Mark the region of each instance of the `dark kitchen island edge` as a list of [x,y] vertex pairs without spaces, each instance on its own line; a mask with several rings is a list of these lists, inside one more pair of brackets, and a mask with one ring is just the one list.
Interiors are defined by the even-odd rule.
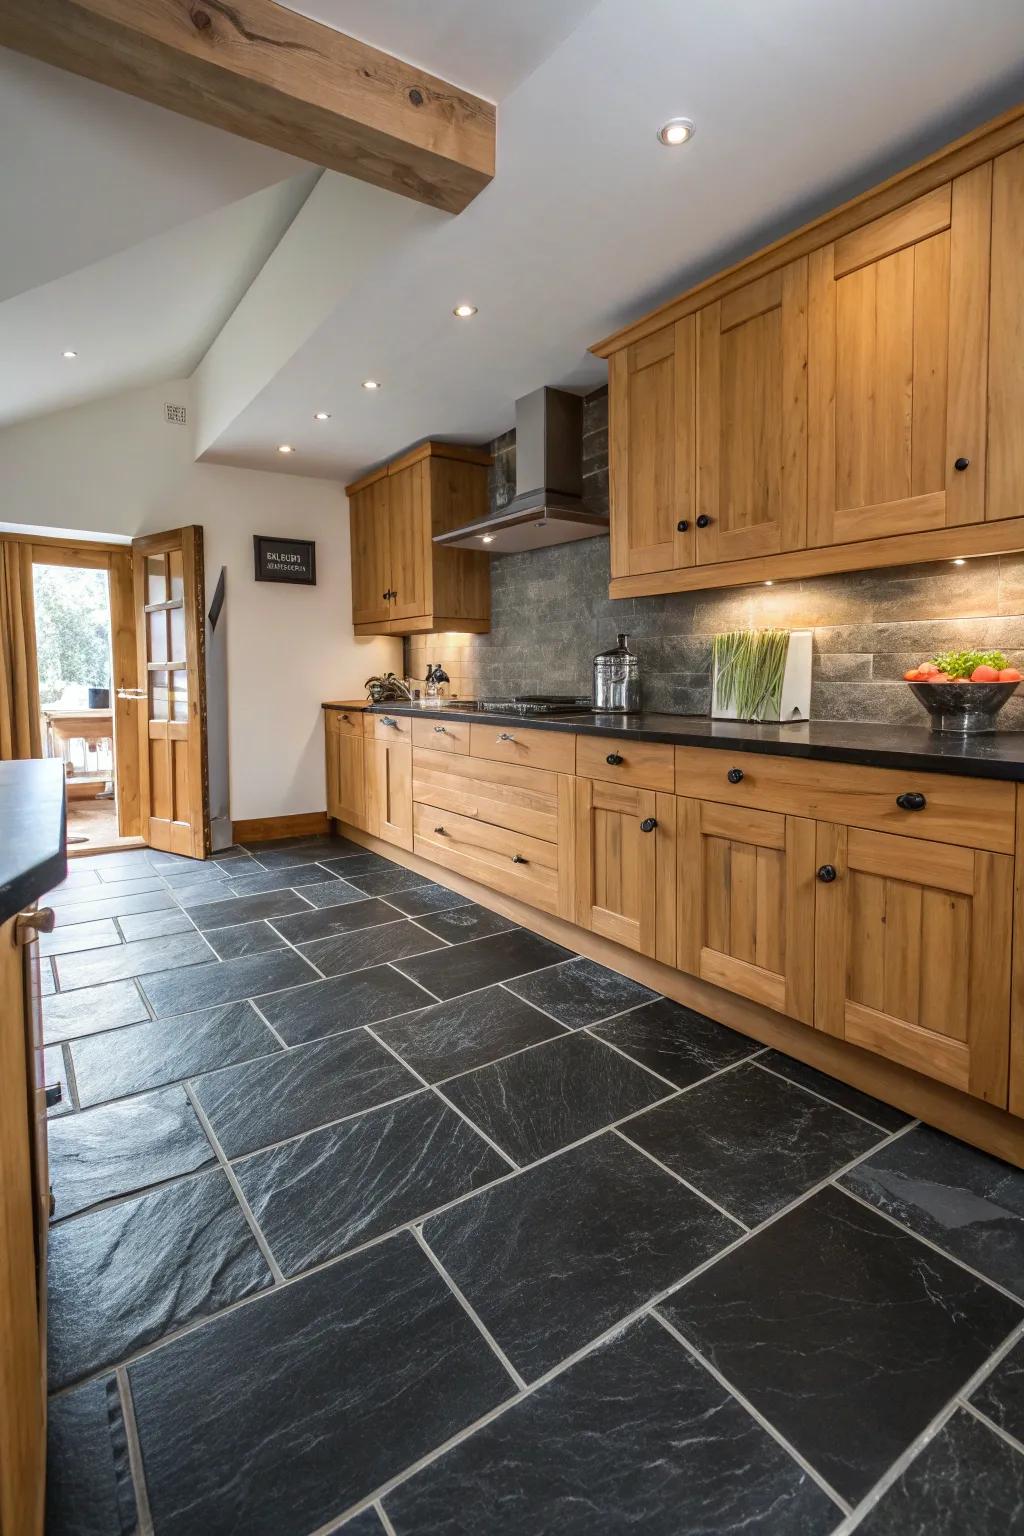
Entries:
[[67,872],[64,779],[63,763],[55,760],[20,760],[0,762],[0,925],[24,908],[29,906],[63,880]]

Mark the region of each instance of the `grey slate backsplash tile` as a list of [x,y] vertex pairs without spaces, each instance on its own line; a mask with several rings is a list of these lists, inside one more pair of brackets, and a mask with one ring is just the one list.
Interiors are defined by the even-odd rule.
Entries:
[[[959,568],[948,562],[845,574],[795,582],[612,601],[608,598],[609,542],[601,537],[516,555],[495,557],[492,563],[492,629],[488,635],[419,635],[406,642],[406,673],[422,679],[429,661],[442,661],[459,696],[538,692],[590,694],[592,656],[625,630],[642,661],[645,708],[676,713],[706,713],[710,705],[711,636],[718,631],[746,626],[811,627],[815,633],[811,715],[821,719],[924,723],[926,716],[902,681],[903,671],[941,649],[978,645],[1003,649],[1012,664],[1024,665],[1024,554],[978,558]],[[583,465],[585,494],[591,506],[608,509],[607,391],[599,390],[584,401]],[[495,439],[489,484],[492,509],[504,506],[515,493],[515,432]],[[1024,697],[1013,698],[1000,717],[1004,727],[1024,729]]]

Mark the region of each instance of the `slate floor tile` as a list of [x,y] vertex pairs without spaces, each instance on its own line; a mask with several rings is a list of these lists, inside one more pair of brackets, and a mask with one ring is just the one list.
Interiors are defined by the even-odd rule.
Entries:
[[208,1117],[218,1140],[228,1158],[237,1157],[418,1090],[420,1082],[361,1028],[200,1078],[194,1085],[196,1097]]
[[421,887],[430,883],[425,877],[400,866],[390,865],[385,869],[361,873],[345,874],[345,878],[360,890],[369,895],[383,895],[403,890]]
[[49,1132],[49,1175],[55,1203],[55,1219],[61,1220],[99,1202],[136,1192],[215,1162],[214,1153],[182,1088],[177,1085],[99,1108],[91,1108],[53,1124]]
[[384,1536],[384,1529],[377,1514],[373,1507],[369,1507],[339,1527],[338,1536]]
[[69,864],[68,873],[64,880],[54,887],[51,894],[51,898],[67,891],[83,887],[96,889],[101,883],[98,872],[93,869],[76,869]]
[[56,957],[56,967],[59,984],[64,991],[181,967],[192,966],[212,959],[212,952],[199,933],[192,933],[142,940],[96,950]]
[[687,1087],[712,1073],[742,1061],[760,1049],[758,1043],[700,1014],[666,998],[659,999],[592,1027],[596,1036],[611,1043],[644,1066],[680,1087]]
[[281,1269],[290,1276],[417,1218],[508,1173],[508,1164],[434,1093],[425,1091],[236,1162],[233,1170]]
[[284,938],[264,920],[257,921],[214,929],[205,929],[205,937],[220,959],[225,959],[286,948]]
[[1024,1444],[1024,1340],[1016,1345],[972,1395],[971,1402],[994,1423]]
[[170,910],[119,916],[118,923],[125,940],[132,941],[194,931],[193,925],[187,915],[182,911],[175,908]]
[[299,844],[289,848],[263,848],[259,853],[259,862],[268,870],[285,870],[292,867],[321,862],[321,858],[339,858],[349,849],[354,854],[362,851],[358,846],[343,839],[331,841],[325,840]]
[[51,1390],[67,1385],[120,1360],[198,1316],[207,1315],[271,1283],[270,1272],[223,1171],[216,1170],[80,1216],[52,1228],[49,1235],[48,1282],[49,1377]]
[[229,877],[222,863],[210,860],[199,864],[185,863],[159,867],[159,875],[174,889],[178,883],[200,883],[204,881],[216,884],[222,883]]
[[421,989],[389,966],[376,966],[259,999],[261,1012],[290,1047],[393,1017],[424,1005],[430,999]]
[[127,1439],[116,1377],[95,1380],[50,1401],[47,1416],[46,1536],[122,1536],[136,1529],[137,1511],[129,1464]]
[[101,1032],[144,1020],[149,1016],[137,986],[131,979],[52,995],[43,1001],[44,1038],[48,1044],[81,1035]]
[[646,1317],[495,1418],[384,1497],[384,1506],[397,1536],[515,1536],[542,1532],[570,1536],[639,1532],[646,1536],[722,1536],[743,1531],[760,1536],[824,1536],[840,1519],[840,1511],[770,1435],[655,1320]]
[[577,1028],[593,1023],[644,1002],[652,1002],[658,996],[653,991],[589,959],[578,957],[510,983],[511,989],[570,1027]]
[[877,1143],[884,1134],[877,1128],[750,1064],[717,1076],[623,1127],[623,1134],[745,1223],[755,1226]]
[[93,1105],[282,1050],[279,1042],[248,1002],[239,1002],[207,1011],[154,1020],[75,1040],[70,1047],[82,1106]]
[[484,1323],[527,1382],[536,1379],[667,1288],[740,1236],[743,1230],[611,1132],[537,1166],[426,1221],[424,1237]]
[[391,904],[410,917],[419,917],[428,913],[438,912],[471,904],[469,899],[438,883],[430,883],[410,889],[396,890],[389,895],[388,899]]
[[44,956],[67,954],[121,943],[121,937],[111,917],[65,926],[58,922],[53,932],[39,934],[39,955]]
[[444,1094],[520,1166],[547,1155],[655,1102],[669,1092],[665,1084],[586,1034],[575,1033],[511,1056],[445,1083]]
[[109,897],[104,887],[96,899],[82,900],[66,906],[48,898],[48,903],[54,908],[57,928],[67,928],[74,925],[133,914],[175,910],[176,903],[165,886],[159,889],[139,895]]
[[511,1395],[514,1384],[412,1236],[402,1235],[229,1314],[134,1363],[129,1372],[154,1525],[162,1536],[306,1536]]
[[131,877],[120,879],[102,879],[95,894],[91,887],[85,886],[72,888],[50,899],[49,904],[59,908],[67,908],[97,899],[110,899],[136,897],[147,894],[166,894],[168,887],[151,870],[141,877]]
[[375,1026],[374,1032],[430,1083],[483,1066],[513,1052],[566,1034],[563,1027],[499,985],[441,1003]]
[[856,1529],[859,1536],[991,1536],[997,1532],[1009,1532],[1024,1528],[1024,1456],[962,1408],[958,1410],[907,1467]]
[[233,896],[244,897],[273,892],[285,888],[300,888],[306,885],[321,885],[335,878],[331,871],[315,863],[305,863],[281,871],[267,870],[231,879],[228,883]]
[[64,1045],[54,1044],[45,1047],[43,1055],[44,1061],[44,1082],[47,1087],[58,1085],[61,1091],[59,1099],[47,1108],[46,1117],[49,1122],[72,1113],[75,1107],[71,1093]]
[[396,922],[366,928],[301,945],[299,952],[327,976],[338,975],[444,947],[444,942],[414,922],[402,919],[396,911]]
[[317,860],[333,873],[347,879],[357,874],[395,869],[394,863],[380,855],[360,849],[359,854],[325,857]]
[[425,915],[418,919],[420,925],[439,937],[455,944],[516,929],[520,926],[511,920],[476,903]]
[[109,854],[84,854],[76,856],[69,864],[76,871],[90,870],[98,873],[111,871],[136,869],[149,867],[149,855],[152,850],[142,849],[123,849]]
[[313,882],[301,885],[301,893],[305,901],[318,909],[331,908],[351,903],[361,903],[365,901],[365,894],[350,883],[340,878],[328,878],[328,872],[324,870],[324,879],[320,882]]
[[907,1124],[912,1117],[900,1110],[860,1091],[779,1051],[770,1050],[758,1056],[759,1064],[788,1078],[799,1085],[828,1099],[839,1106],[868,1120],[890,1133]]
[[764,1415],[843,1497],[855,1504],[1024,1317],[1021,1306],[835,1188],[829,1186],[778,1219],[681,1288],[658,1307],[690,1342]]
[[309,942],[355,931],[361,929],[401,921],[400,914],[382,900],[365,898],[350,904],[340,904],[314,911],[305,908],[294,916],[273,917],[274,926],[292,945],[301,945]]
[[309,904],[293,891],[283,890],[269,894],[247,897],[232,897],[225,894],[224,898],[211,902],[209,895],[201,895],[199,901],[182,901],[193,923],[202,931],[264,919],[271,919],[293,913],[306,913],[310,911]]
[[1024,1172],[929,1127],[919,1125],[871,1157],[864,1166],[850,1171],[842,1181],[851,1190],[990,1278],[1024,1298]]
[[56,986],[52,966],[46,957],[40,960],[39,974],[40,996],[45,997],[52,995],[56,990]]
[[258,997],[262,994],[300,985],[316,977],[316,972],[293,950],[281,950],[162,972],[142,977],[140,983],[157,1017],[200,1009],[231,1001]]
[[565,949],[520,927],[491,937],[457,945],[450,950],[397,962],[402,972],[418,981],[439,999],[446,999],[556,964],[570,955]]

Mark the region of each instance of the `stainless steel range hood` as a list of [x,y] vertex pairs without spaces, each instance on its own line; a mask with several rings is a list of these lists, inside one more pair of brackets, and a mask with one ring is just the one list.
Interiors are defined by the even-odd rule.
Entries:
[[434,536],[434,542],[444,546],[484,550],[489,553],[512,553],[609,533],[608,517],[585,507],[582,494],[582,401],[578,396],[545,386],[516,402],[516,496],[505,507],[487,517]]

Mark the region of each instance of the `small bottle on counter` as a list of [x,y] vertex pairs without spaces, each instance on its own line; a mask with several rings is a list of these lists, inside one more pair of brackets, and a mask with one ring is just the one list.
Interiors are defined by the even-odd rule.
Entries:
[[424,697],[428,699],[433,699],[439,696],[434,674],[434,663],[428,663],[424,686]]
[[450,678],[441,664],[435,664],[433,674],[436,696],[440,698],[447,698],[450,693]]

